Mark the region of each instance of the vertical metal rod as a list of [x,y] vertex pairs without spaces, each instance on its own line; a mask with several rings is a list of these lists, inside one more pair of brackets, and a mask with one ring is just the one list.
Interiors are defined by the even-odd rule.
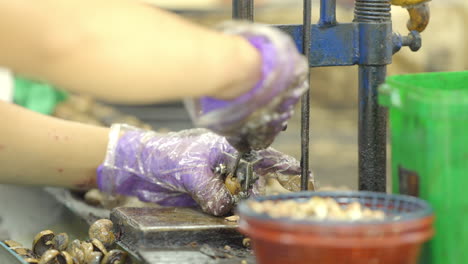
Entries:
[[243,157],[244,153],[237,153],[237,155],[234,166],[232,170],[232,175],[233,177],[237,177],[237,172],[240,162],[241,158]]
[[233,0],[232,3],[233,4],[232,9],[232,17],[235,19],[240,19],[252,21],[254,20],[254,0]]
[[360,42],[364,46],[360,47],[362,63],[359,66],[359,123],[358,127],[359,169],[359,189],[373,191],[382,192],[386,192],[386,110],[378,105],[378,86],[385,81],[386,71],[386,66],[389,62],[387,56],[389,51],[391,58],[391,42],[388,41],[388,36],[391,36],[391,23],[388,31],[373,32],[365,25],[369,23],[377,23],[383,26],[388,25],[391,19],[391,7],[390,0],[355,0],[355,22],[362,23],[359,30]]
[[248,164],[247,165],[245,179],[244,184],[243,191],[248,191],[250,186],[251,181],[253,172],[253,165],[254,164],[250,163]]
[[[232,15],[233,19],[239,19],[253,21],[254,19],[254,0],[233,0],[232,3]],[[239,164],[241,159],[245,154],[246,153],[238,153],[236,159],[233,171],[233,174],[236,178]],[[247,190],[251,178],[249,174],[251,171],[247,173],[245,183],[245,189],[243,190]]]
[[[301,190],[307,190],[309,181],[309,124],[310,116],[309,118],[310,104],[310,83],[309,85],[309,90],[302,96],[301,101]],[[311,36],[311,0],[303,0],[303,31],[302,33],[303,41],[302,52],[308,60],[310,58]],[[310,79],[310,70],[309,72],[309,81]]]
[[378,105],[378,95],[377,90],[379,85],[385,81],[386,69],[386,65],[373,66],[359,65],[359,131],[358,135],[359,157],[359,190],[364,190],[382,192],[386,192],[386,114],[386,110]]
[[320,5],[320,16],[319,25],[335,25],[337,21],[336,20],[336,0],[321,0]]

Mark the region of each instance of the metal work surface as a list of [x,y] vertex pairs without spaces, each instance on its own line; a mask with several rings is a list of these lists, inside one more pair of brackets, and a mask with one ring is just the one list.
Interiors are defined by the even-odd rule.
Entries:
[[238,224],[226,221],[224,218],[210,216],[198,210],[189,208],[133,208],[125,207],[114,209],[111,213],[111,219],[116,226],[116,230],[120,235],[120,240],[130,246],[142,248],[150,248],[180,246],[186,246],[194,242],[198,244],[223,245],[234,243],[240,243],[242,240],[242,236],[236,229]]
[[251,250],[243,247],[242,243],[243,237],[237,230],[237,223],[229,222],[223,218],[210,216],[192,208],[130,208],[117,208],[112,211],[111,217],[121,244],[135,254],[143,263],[238,263],[242,260],[248,260],[248,264],[255,262]]
[[55,188],[49,187],[44,190],[50,194],[60,203],[67,207],[71,211],[78,217],[87,222],[87,224],[91,224],[95,221],[102,218],[109,218],[110,211],[106,209],[96,207],[86,204],[85,201],[74,196],[70,190],[61,188]]
[[209,249],[210,252],[201,253],[200,248],[196,249],[186,249],[181,248],[177,249],[171,250],[166,249],[154,250],[139,250],[139,255],[141,259],[142,263],[173,264],[175,263],[180,264],[237,264],[244,260],[249,264],[255,264],[256,262],[252,253],[243,251],[233,252],[237,250],[229,250],[225,255],[221,255],[225,252],[223,249]]
[[[120,239],[119,246],[130,253],[135,263],[218,263],[222,264],[239,263],[243,260],[247,260],[248,264],[255,263],[253,252],[242,245],[243,236],[236,230],[237,223],[229,222],[222,218],[214,217],[197,210],[188,208],[137,208],[125,207],[114,209],[111,214],[111,218],[115,224],[115,228]],[[72,194],[70,190],[57,188],[47,188],[47,192],[53,195],[59,203],[63,204],[74,213],[76,217],[83,219],[89,224],[101,217],[109,218],[109,210],[88,205],[82,200]],[[0,252],[0,257],[3,253],[10,257],[11,251]],[[8,264],[17,262],[4,262]],[[225,249],[226,244],[230,249]]]

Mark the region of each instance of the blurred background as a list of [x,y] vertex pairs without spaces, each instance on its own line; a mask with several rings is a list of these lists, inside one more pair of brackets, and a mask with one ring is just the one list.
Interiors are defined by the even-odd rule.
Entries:
[[[330,186],[357,189],[357,99],[358,85],[357,67],[331,67],[311,69],[311,127],[310,165],[319,188]],[[0,72],[0,87],[15,86],[15,102],[34,110],[66,119],[107,126],[116,122],[122,122],[163,132],[193,127],[181,102],[144,106],[124,106],[108,105],[83,95],[73,95],[65,96],[46,84],[31,83],[26,80],[12,80],[4,77],[12,73]],[[393,62],[388,68],[388,75],[436,71],[459,71],[468,69],[468,0],[435,0],[430,3],[431,13],[431,20],[427,29],[422,33],[423,47],[415,54],[405,47],[393,57]],[[63,207],[38,188],[5,186],[0,185],[0,211],[8,213],[0,215],[0,239],[7,237],[29,240],[32,232],[44,227],[52,228],[58,223],[64,222],[56,219],[73,219]],[[231,0],[145,0],[150,4],[173,11],[197,23],[210,27],[231,17]],[[271,24],[302,24],[302,0],[255,0],[256,5],[255,14],[255,21]],[[287,130],[279,136],[272,147],[300,159],[300,112],[296,111],[295,115],[289,123]],[[392,7],[392,16],[394,31],[406,35],[407,10],[399,7]],[[350,22],[353,18],[353,0],[338,0],[337,14],[338,22]],[[313,22],[318,21],[318,1],[313,1]],[[13,97],[6,89],[0,89],[0,98]],[[75,221],[64,221],[71,224]]]

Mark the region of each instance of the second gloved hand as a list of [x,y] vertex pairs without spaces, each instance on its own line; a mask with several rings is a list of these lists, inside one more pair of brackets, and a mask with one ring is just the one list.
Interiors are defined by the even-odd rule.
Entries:
[[[110,140],[105,161],[98,169],[98,185],[100,190],[108,193],[135,196],[143,201],[157,203],[161,205],[174,206],[200,206],[203,211],[215,215],[226,215],[234,205],[233,197],[227,189],[221,176],[213,172],[218,164],[225,164],[230,160],[226,153],[235,154],[236,150],[222,137],[203,129],[195,129],[166,134],[161,134],[150,131],[146,131],[123,125],[113,125],[110,134]],[[281,173],[287,175],[296,175],[300,173],[299,163],[292,157],[282,154],[272,149],[258,151],[261,161],[255,164],[254,171],[260,176],[260,180],[254,185],[253,193],[258,192],[264,180],[263,176],[269,173]]]
[[262,76],[260,81],[246,93],[232,100],[221,100],[209,97],[186,100],[186,104],[194,123],[198,126],[207,128],[227,138],[228,142],[238,150],[243,152],[267,148],[278,134],[285,128],[288,119],[292,116],[294,106],[302,95],[307,89],[308,77],[307,79],[308,67],[307,60],[299,53],[293,40],[286,34],[280,30],[269,26],[254,23],[242,22],[231,22],[223,24],[220,28],[222,32],[241,36],[257,49],[262,58]]

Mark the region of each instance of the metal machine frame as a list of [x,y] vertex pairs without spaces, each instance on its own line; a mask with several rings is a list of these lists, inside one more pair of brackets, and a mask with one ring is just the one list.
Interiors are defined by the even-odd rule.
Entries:
[[[409,46],[413,51],[417,51],[421,46],[421,39],[418,31],[413,31],[406,37],[392,32],[391,12],[391,5],[390,0],[355,0],[354,19],[351,23],[337,23],[336,16],[336,0],[320,0],[320,18],[317,24],[311,24],[311,0],[303,0],[303,25],[275,25],[290,35],[294,40],[298,48],[308,58],[310,67],[339,66],[359,65],[359,115],[358,138],[359,166],[359,189],[380,192],[386,192],[386,134],[387,113],[385,109],[379,106],[377,100],[378,86],[384,82],[386,75],[386,66],[392,62],[392,55],[398,51],[403,46]],[[301,158],[302,176],[301,189],[306,190],[308,185],[309,169],[309,132],[310,90],[301,98]],[[233,0],[233,18],[254,21],[254,0]]]

